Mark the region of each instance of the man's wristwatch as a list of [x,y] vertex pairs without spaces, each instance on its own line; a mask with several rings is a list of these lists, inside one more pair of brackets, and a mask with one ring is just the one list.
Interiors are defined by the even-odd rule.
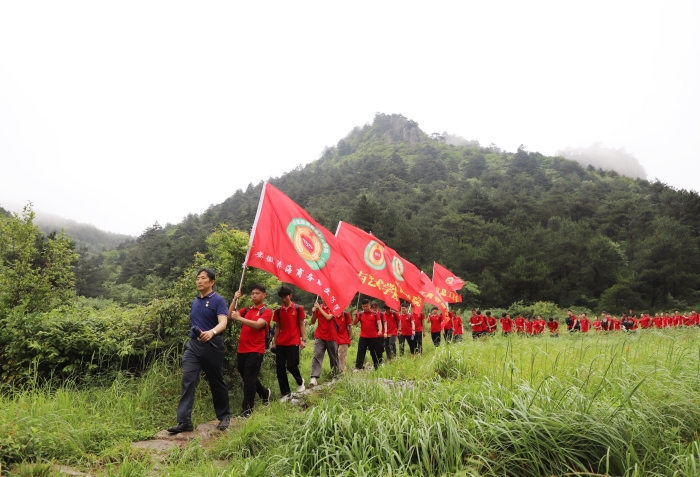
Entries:
[[215,331],[217,330],[213,329],[211,330],[214,336],[218,333]]

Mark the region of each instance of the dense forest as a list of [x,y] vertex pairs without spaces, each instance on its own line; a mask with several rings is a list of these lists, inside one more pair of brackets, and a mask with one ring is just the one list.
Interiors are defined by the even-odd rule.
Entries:
[[[514,302],[552,301],[564,307],[657,309],[690,306],[700,302],[698,271],[700,263],[700,197],[693,191],[677,190],[662,183],[630,178],[560,157],[548,157],[522,146],[514,153],[445,135],[426,135],[416,123],[399,115],[377,114],[372,124],[358,127],[334,146],[326,148],[318,160],[270,180],[332,231],[341,219],[372,232],[428,273],[434,259],[480,287],[481,294],[466,298],[485,307],[506,306]],[[237,191],[230,198],[199,215],[188,215],[179,225],[150,227],[138,239],[97,255],[82,258],[78,271],[80,295],[106,296],[121,300],[146,300],[173,281],[190,265],[194,253],[205,250],[205,239],[219,223],[248,232],[253,223],[262,183]]]

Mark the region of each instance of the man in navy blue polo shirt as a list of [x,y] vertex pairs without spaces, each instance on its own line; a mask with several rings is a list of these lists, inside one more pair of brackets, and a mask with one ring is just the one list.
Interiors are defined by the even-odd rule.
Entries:
[[193,431],[191,416],[197,382],[201,371],[205,372],[211,390],[215,413],[220,422],[217,428],[222,431],[229,427],[230,421],[229,396],[223,373],[224,351],[224,342],[221,334],[227,327],[228,308],[225,299],[213,291],[215,280],[215,272],[208,268],[203,268],[198,271],[196,278],[196,286],[200,295],[193,300],[190,313],[191,327],[190,338],[185,345],[185,349],[182,360],[183,364],[182,390],[177,412],[178,425],[167,429],[171,434]]

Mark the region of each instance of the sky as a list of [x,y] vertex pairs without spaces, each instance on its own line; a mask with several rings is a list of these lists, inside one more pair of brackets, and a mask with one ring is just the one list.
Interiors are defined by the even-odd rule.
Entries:
[[426,133],[448,132],[514,152],[520,144],[544,154],[599,142],[608,147],[623,148],[638,158],[652,180],[656,178],[679,189],[700,190],[700,28],[700,1],[483,1],[193,2],[159,1],[82,2],[68,1],[0,2],[0,205],[8,209],[32,202],[35,210],[55,214],[115,232],[138,235],[154,223],[176,223],[189,213],[200,213],[250,184],[274,177],[317,159],[325,146],[334,145],[355,127],[371,122],[376,112],[401,114],[417,122]]

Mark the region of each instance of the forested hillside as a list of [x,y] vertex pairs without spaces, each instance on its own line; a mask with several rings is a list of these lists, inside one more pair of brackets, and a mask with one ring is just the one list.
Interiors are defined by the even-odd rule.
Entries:
[[[652,310],[691,306],[700,303],[698,268],[700,264],[700,198],[696,192],[674,189],[662,183],[630,178],[558,157],[548,157],[521,146],[514,154],[449,135],[426,135],[416,123],[399,115],[377,114],[372,124],[358,127],[335,145],[325,149],[318,160],[270,180],[332,231],[342,219],[373,233],[429,274],[434,259],[480,287],[481,294],[466,299],[486,307],[507,306],[515,302],[553,301],[564,307],[573,305],[619,311],[626,307]],[[180,224],[164,227],[154,225],[135,241],[83,260],[78,269],[79,293],[88,296],[103,296],[125,301],[145,301],[170,285],[192,262],[193,253],[206,250],[205,239],[220,223],[249,232],[253,223],[262,183],[235,192],[230,198],[199,215],[188,215]]]

